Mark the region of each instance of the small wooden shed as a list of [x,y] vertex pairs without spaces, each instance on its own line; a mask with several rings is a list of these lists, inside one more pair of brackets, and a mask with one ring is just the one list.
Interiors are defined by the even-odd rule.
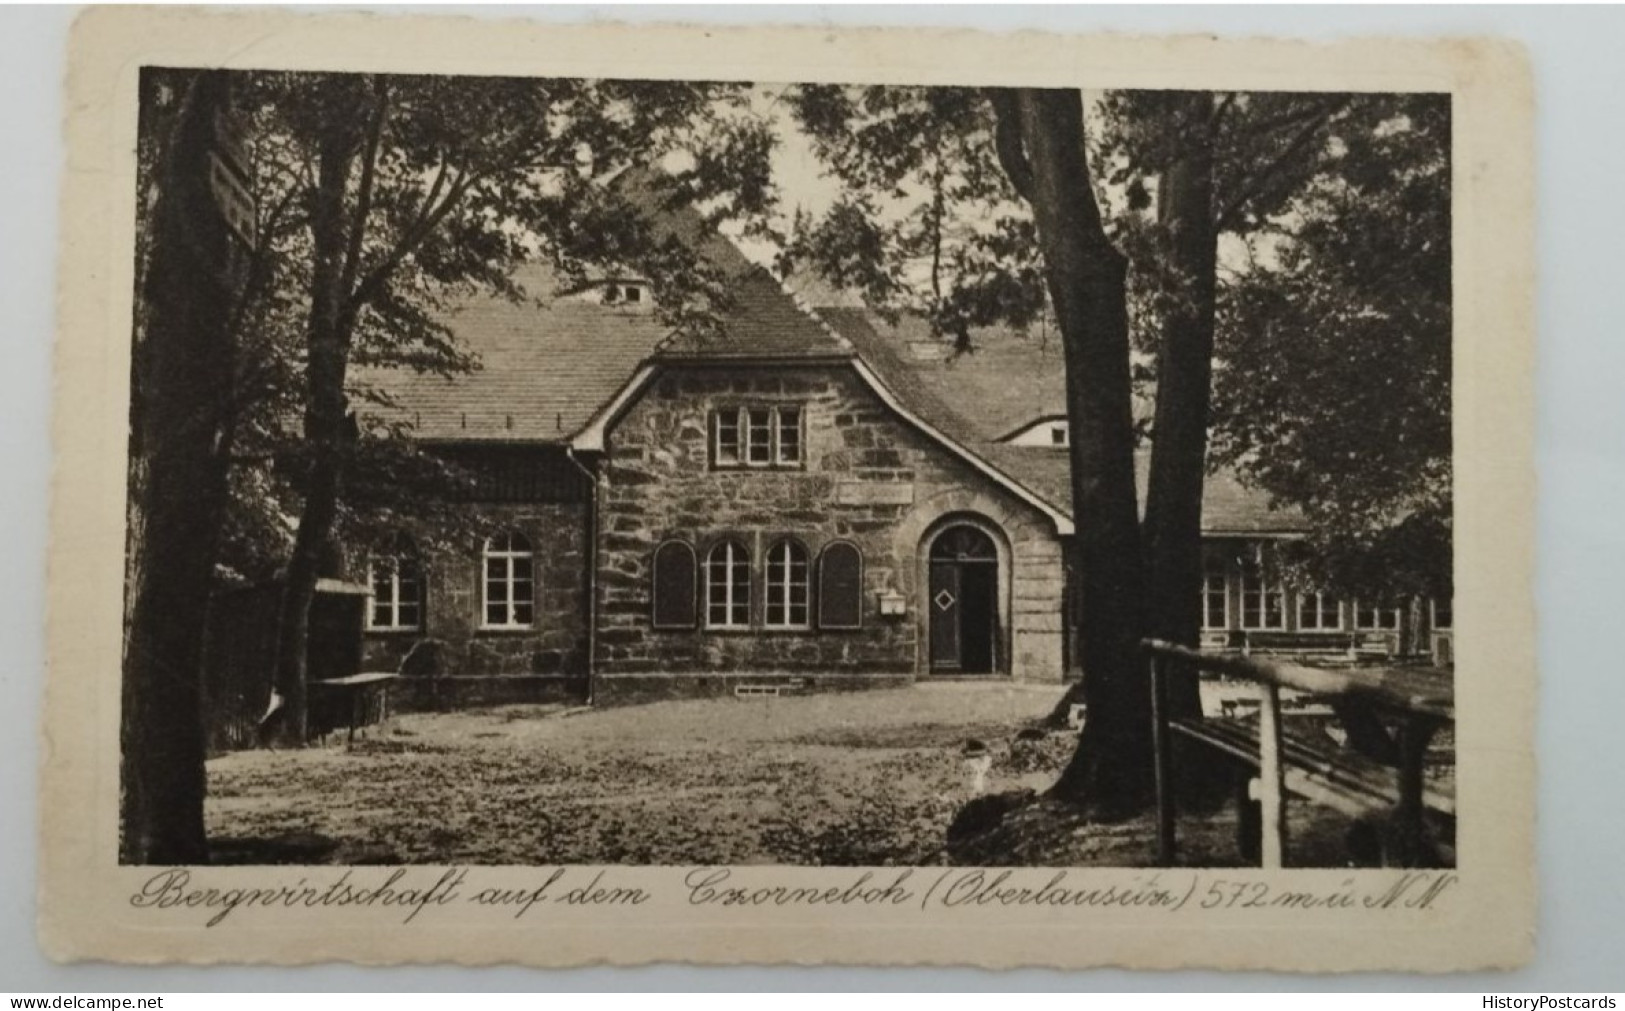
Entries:
[[[282,592],[281,580],[223,591],[211,600],[204,666],[204,709],[207,746],[210,752],[256,747],[261,743],[263,721],[273,707],[273,696],[276,630]],[[310,613],[307,664],[307,680],[314,682],[352,677],[361,672],[364,622],[371,590],[366,585],[325,578],[318,581]],[[312,734],[326,732],[319,719],[312,718]]]

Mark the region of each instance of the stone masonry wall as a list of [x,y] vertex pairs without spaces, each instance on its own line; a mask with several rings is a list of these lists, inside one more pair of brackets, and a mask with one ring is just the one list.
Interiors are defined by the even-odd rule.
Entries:
[[[411,632],[367,632],[365,661],[370,669],[396,669],[411,648],[425,637],[445,643],[446,675],[563,675],[585,677],[587,667],[586,566],[588,503],[470,504],[469,528],[450,533],[422,529],[410,530],[423,552],[426,584],[424,629]],[[482,542],[489,533],[506,528],[516,529],[529,539],[534,550],[535,620],[532,628],[521,630],[482,630]]]
[[[925,673],[927,632],[919,590],[927,578],[922,543],[956,517],[974,518],[993,533],[1001,553],[1001,667],[1021,680],[1060,681],[1062,674],[1062,553],[1049,519],[892,413],[849,365],[822,364],[778,367],[674,366],[663,373],[612,428],[599,490],[598,632],[596,666],[600,681],[668,672],[842,673],[894,678]],[[651,561],[655,547],[670,537],[691,542],[702,564],[709,548],[723,537],[736,537],[752,550],[752,630],[654,630],[651,621]],[[783,534],[799,538],[813,558],[832,539],[852,540],[863,552],[862,628],[847,630],[771,631],[762,629],[763,554]],[[804,412],[804,467],[794,470],[712,470],[709,457],[709,414],[716,405],[799,404]],[[877,597],[893,589],[907,599],[903,617],[880,617]]]

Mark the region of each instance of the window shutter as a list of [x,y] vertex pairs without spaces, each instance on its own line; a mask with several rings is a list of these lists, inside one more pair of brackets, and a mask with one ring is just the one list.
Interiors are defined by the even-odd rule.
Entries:
[[862,626],[862,557],[857,547],[847,542],[834,542],[824,548],[819,558],[818,577],[818,611],[819,627],[827,629],[855,629]]
[[692,546],[680,541],[667,541],[656,550],[653,561],[652,587],[653,605],[653,624],[655,628],[686,629],[693,628],[697,622],[696,595],[696,560]]

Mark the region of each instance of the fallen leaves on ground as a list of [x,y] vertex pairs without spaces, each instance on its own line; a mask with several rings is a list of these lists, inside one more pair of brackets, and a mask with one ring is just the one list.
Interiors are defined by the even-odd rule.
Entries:
[[683,701],[565,714],[559,707],[513,706],[453,713],[403,715],[359,740],[294,751],[249,751],[229,754],[209,762],[208,827],[219,857],[237,862],[421,862],[491,864],[740,864],[917,865],[941,863],[946,825],[969,796],[971,779],[960,752],[967,739],[988,741],[995,759],[987,782],[991,789],[1048,785],[1075,742],[1067,732],[1017,742],[1016,734],[1049,711],[1057,691],[974,684],[778,698]]
[[[952,684],[825,695],[667,702],[586,712],[545,706],[509,706],[451,713],[402,715],[356,740],[294,751],[238,751],[210,761],[207,825],[217,863],[371,863],[913,866],[943,864],[948,825],[973,796],[966,742],[983,742],[992,760],[984,785],[987,793],[1040,793],[1055,781],[1077,742],[1073,732],[1037,729],[1059,692],[1004,685]],[[1048,866],[1145,866],[1155,859],[1154,815],[1106,825],[1084,821],[1064,805],[1041,799],[1014,812],[998,854],[980,854],[978,862]],[[1181,863],[1214,866],[1237,865],[1234,806],[1180,818]],[[1295,865],[1340,866],[1347,821],[1295,800],[1289,807]]]

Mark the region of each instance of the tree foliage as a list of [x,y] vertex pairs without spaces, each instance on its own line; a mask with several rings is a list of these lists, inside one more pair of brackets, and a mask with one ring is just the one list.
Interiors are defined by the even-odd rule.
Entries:
[[[1315,339],[1282,354],[1258,335],[1270,331],[1278,340],[1321,310],[1351,314],[1342,339],[1362,341],[1360,351],[1335,362],[1351,383],[1372,360],[1407,358],[1414,336],[1399,336],[1379,325],[1405,312],[1427,316],[1434,286],[1416,293],[1388,278],[1385,308],[1363,313],[1351,243],[1381,262],[1398,229],[1421,228],[1407,238],[1438,253],[1438,220],[1427,220],[1426,171],[1415,174],[1418,157],[1442,165],[1444,146],[1422,154],[1421,129],[1401,130],[1406,96],[1120,91],[1079,104],[1087,112],[1089,163],[1077,167],[1073,185],[1105,210],[1098,232],[1128,259],[1124,297],[1135,351],[1134,380],[1157,401],[1154,418],[1137,418],[1140,435],[1151,443],[1151,488],[1145,522],[1149,619],[1156,635],[1196,642],[1202,479],[1209,465],[1231,465],[1281,505],[1301,507],[1316,530],[1310,546],[1346,586],[1355,558],[1374,579],[1392,562],[1372,561],[1371,549],[1386,538],[1419,565],[1438,557],[1421,543],[1440,529],[1419,503],[1417,481],[1448,498],[1448,472],[1438,481],[1441,456],[1392,422],[1366,429],[1361,446],[1336,445],[1343,458],[1395,462],[1408,474],[1346,484],[1353,472],[1300,445],[1337,417],[1344,436],[1361,431],[1357,411],[1369,412],[1398,383],[1411,383],[1412,424],[1431,429],[1449,406],[1434,395],[1448,377],[1448,357],[1367,385],[1358,398],[1325,395],[1338,387],[1321,383],[1330,361],[1312,364]],[[821,158],[843,185],[842,199],[820,220],[798,217],[784,266],[810,268],[892,310],[921,312],[962,351],[971,349],[973,329],[998,323],[1019,331],[1056,308],[1057,285],[1023,158],[1032,139],[1020,131],[1010,93],[949,88],[815,86],[797,90],[792,105]],[[1386,186],[1383,200],[1416,213],[1372,222],[1363,240],[1343,231],[1354,209],[1340,204]],[[1076,504],[1091,483],[1112,480],[1099,472],[1075,476]],[[1078,530],[1100,520],[1079,508]],[[1082,695],[1093,678],[1086,650]],[[1209,405],[1215,368],[1221,397]],[[1320,303],[1302,300],[1311,288],[1322,295]]]
[[[766,165],[772,135],[747,109],[747,85],[224,71],[208,76],[221,95],[188,119],[173,112],[194,87],[195,72],[149,69],[143,73],[136,366],[133,383],[130,537],[131,633],[125,680],[126,726],[141,731],[125,748],[134,782],[133,857],[197,862],[201,857],[202,760],[198,681],[210,570],[253,581],[280,573],[284,586],[277,682],[289,696],[289,739],[302,740],[305,638],[309,601],[337,530],[395,510],[421,511],[468,478],[452,462],[419,450],[401,427],[367,407],[389,405],[379,370],[403,369],[450,374],[480,366],[445,324],[451,308],[477,291],[526,299],[510,275],[520,261],[545,258],[561,277],[582,282],[595,270],[633,271],[651,281],[659,314],[674,326],[705,332],[728,298],[688,235],[661,224],[662,205],[701,206],[710,217],[758,215],[774,198]],[[248,141],[256,219],[247,251],[233,262],[229,300],[187,294],[217,266],[196,256],[159,258],[164,233],[199,219],[209,146],[226,117],[238,120]],[[181,430],[193,475],[172,481],[151,436]],[[185,401],[155,384],[148,361],[161,351],[165,378],[200,394]],[[142,562],[147,555],[183,561],[198,578],[174,579]],[[174,135],[187,131],[186,170],[162,170]],[[148,825],[189,827],[187,837],[150,844],[139,836]],[[221,488],[219,511],[186,500],[204,486]],[[230,355],[176,355],[197,340]],[[151,485],[159,486],[159,512],[144,507]],[[162,634],[152,649],[138,633],[148,626]],[[138,591],[153,582],[172,589],[156,597]],[[184,785],[159,796],[147,786]],[[154,541],[153,515],[168,539]]]
[[[303,428],[311,296],[318,267],[313,249],[312,213],[321,143],[338,131],[353,147],[350,171],[339,176],[345,242],[340,264],[327,265],[344,288],[349,332],[344,374],[344,401],[361,425],[343,511],[383,509],[461,480],[443,461],[423,456],[389,411],[388,369],[451,375],[481,366],[447,326],[452,309],[478,291],[519,300],[553,294],[519,290],[510,275],[524,259],[547,259],[566,284],[583,283],[593,270],[620,267],[650,278],[662,314],[675,325],[706,327],[726,298],[683,237],[663,230],[650,212],[657,201],[700,202],[717,217],[757,217],[773,198],[765,166],[772,135],[744,111],[742,86],[684,83],[272,73],[240,74],[238,89],[254,156],[259,216],[255,279],[238,322],[245,343],[236,401],[236,504],[228,563],[244,575],[265,575],[286,551],[289,519],[298,515],[302,474],[315,447]],[[660,163],[671,158],[671,174],[659,195],[614,184],[632,169]]]
[[820,159],[844,185],[838,201],[819,218],[798,216],[779,265],[782,273],[806,268],[865,296],[869,304],[884,312],[912,311],[925,315],[937,333],[968,351],[974,329],[997,324],[1026,329],[1047,310],[1042,264],[1033,217],[1000,164],[996,145],[997,116],[982,89],[872,86],[805,85],[791,91],[790,102]]
[[1336,589],[1374,599],[1411,594],[1449,595],[1451,565],[1451,353],[1450,122],[1447,96],[1383,96],[1354,99],[1337,126],[1322,170],[1276,205],[1251,233],[1246,267],[1227,279],[1222,300],[1213,455],[1282,502],[1303,509],[1312,537],[1295,556],[1308,577]]
[[[1168,327],[1180,313],[1203,315],[1201,281],[1174,256],[1175,224],[1168,214],[1170,180],[1204,141],[1212,148],[1211,222],[1217,247],[1210,303],[1216,365],[1207,466],[1231,466],[1280,506],[1302,509],[1313,531],[1303,557],[1306,576],[1347,592],[1440,592],[1449,579],[1449,107],[1445,98],[1427,95],[1265,92],[1204,94],[1193,113],[1188,92],[1112,90],[1088,104],[1090,154],[1109,236],[1130,260],[1128,292],[1137,384],[1147,400],[1155,396]],[[800,88],[792,95],[799,122],[844,191],[822,218],[798,217],[783,267],[816,271],[891,311],[922,311],[964,350],[975,328],[1001,324],[1021,331],[1049,310],[1030,212],[998,165],[994,107],[975,89],[820,85]],[[1155,442],[1148,414],[1136,419],[1142,438]]]
[[[738,85],[560,79],[253,73],[245,90],[259,151],[261,204],[277,216],[266,227],[261,368],[271,410],[254,429],[269,438],[288,499],[297,502],[298,523],[283,570],[285,584],[277,679],[287,701],[289,738],[302,740],[305,622],[319,567],[348,504],[410,492],[414,479],[438,475],[392,430],[362,430],[355,403],[388,398],[379,388],[355,384],[355,366],[453,372],[474,366],[444,322],[451,307],[478,290],[524,298],[509,276],[518,262],[543,257],[565,278],[583,282],[593,268],[611,266],[650,278],[660,314],[675,326],[705,330],[727,296],[686,236],[660,224],[661,201],[704,206],[716,215],[756,213],[772,198],[765,166],[770,139],[762,123],[742,115],[744,88]],[[671,170],[664,186],[623,184],[629,171],[648,181],[662,165]],[[380,478],[369,497],[351,485],[369,473]]]
[[[1124,195],[1120,240],[1137,267],[1130,275],[1138,345],[1145,360],[1138,379],[1154,389],[1155,410],[1148,432],[1152,445],[1144,522],[1150,633],[1158,638],[1194,647],[1200,640],[1199,592],[1204,568],[1201,519],[1211,423],[1211,393],[1225,240],[1245,242],[1303,186],[1326,169],[1335,149],[1332,138],[1349,105],[1348,95],[1132,91],[1107,93],[1100,99],[1099,159],[1115,167],[1109,181]],[[1184,669],[1171,679],[1167,708],[1189,717],[1201,713],[1196,672]]]

